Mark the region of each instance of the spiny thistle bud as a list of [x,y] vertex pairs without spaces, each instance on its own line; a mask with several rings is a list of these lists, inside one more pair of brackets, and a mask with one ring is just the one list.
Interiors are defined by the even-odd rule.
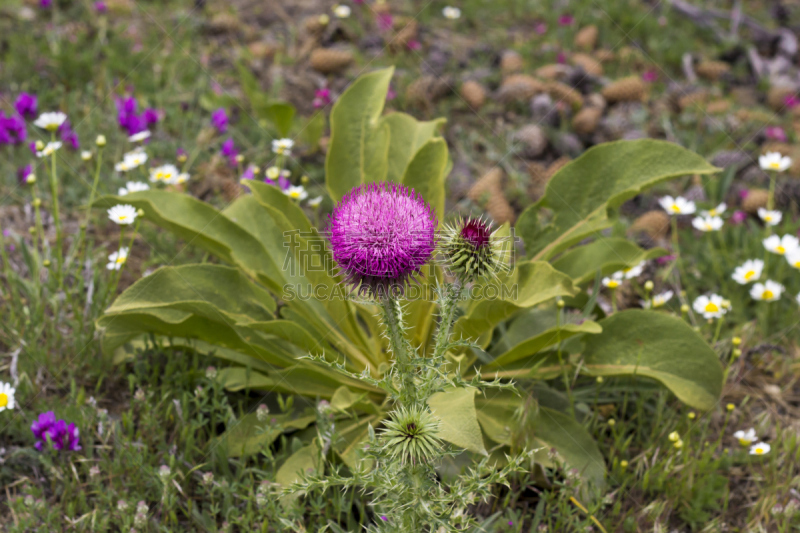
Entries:
[[404,463],[417,464],[430,461],[437,456],[442,444],[436,434],[439,424],[429,411],[416,407],[400,408],[393,413],[390,420],[386,422],[382,435],[384,439],[384,450],[394,457],[400,457]]
[[494,275],[500,265],[500,253],[489,224],[480,218],[474,219],[458,220],[453,226],[445,226],[441,247],[441,251],[444,257],[445,267],[455,276],[464,281],[474,281],[488,275]]

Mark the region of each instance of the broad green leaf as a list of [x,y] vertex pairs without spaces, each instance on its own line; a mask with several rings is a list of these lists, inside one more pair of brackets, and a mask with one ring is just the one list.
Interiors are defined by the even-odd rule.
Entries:
[[582,369],[592,376],[635,375],[656,379],[670,389],[681,401],[694,408],[706,410],[713,408],[721,394],[723,382],[723,370],[716,354],[700,335],[681,319],[663,313],[641,310],[630,310],[616,313],[599,322],[603,329],[603,334],[586,337]]
[[337,389],[331,399],[330,404],[332,408],[341,411],[345,411],[361,400],[365,396],[363,393],[359,394],[354,393],[348,388],[343,386]]
[[267,116],[268,116],[275,126],[279,134],[283,137],[287,137],[291,130],[296,110],[290,103],[281,101],[274,101],[269,104],[266,109]]
[[442,221],[445,215],[445,182],[446,176],[445,172],[448,164],[448,150],[446,141],[440,137],[428,141],[419,149],[411,160],[402,179],[403,184],[414,189],[433,207],[439,221]]
[[470,388],[457,388],[451,390],[437,393],[431,396],[428,401],[432,414],[438,418],[440,423],[438,436],[444,440],[469,451],[486,455],[481,429],[478,422],[475,406],[475,395],[476,389]]
[[[304,362],[289,368],[271,371],[267,373],[255,372],[248,368],[236,367],[229,367],[218,371],[219,375],[224,375],[226,386],[229,390],[239,390],[248,388],[272,392],[280,392],[330,400],[340,387],[345,386],[351,389],[363,391],[368,394],[367,399],[374,401],[381,402],[384,396],[383,391],[374,388],[364,382],[349,377],[325,367]],[[374,412],[375,408],[366,401],[357,404],[359,408],[363,403],[367,412]]]
[[321,139],[325,130],[327,123],[325,112],[319,111],[309,118],[301,130],[299,135],[303,140],[305,144],[309,146],[311,153],[316,152],[319,148]]
[[505,366],[524,358],[536,354],[545,348],[551,346],[571,337],[582,334],[598,334],[602,332],[602,328],[595,322],[591,321],[586,321],[580,324],[565,324],[559,327],[555,327],[540,334],[532,337],[516,346],[498,357],[488,365],[484,365],[483,369],[487,370],[496,369],[501,369]]
[[247,327],[281,338],[297,346],[302,350],[314,355],[321,355],[325,349],[329,349],[327,343],[322,339],[318,340],[312,337],[310,333],[301,326],[294,322],[286,320],[273,320],[266,322],[256,322],[247,324]]
[[387,93],[394,68],[380,70],[361,76],[351,84],[334,105],[330,116],[331,138],[326,160],[326,184],[329,192],[334,201],[338,201],[354,187],[366,183],[385,181],[388,170],[388,158],[390,142],[390,128],[380,118],[383,110]]
[[666,255],[668,252],[662,248],[642,249],[632,242],[622,238],[602,238],[584,246],[580,246],[568,251],[552,262],[554,268],[569,275],[577,285],[593,280],[599,268],[602,276],[607,276],[614,272],[634,266],[641,262]]
[[446,121],[443,117],[432,121],[419,121],[410,115],[403,113],[396,112],[388,114],[381,119],[389,127],[391,143],[389,148],[387,181],[400,183],[404,181],[404,176],[410,163],[423,145],[436,136]]
[[364,468],[365,464],[358,465],[359,452],[367,442],[368,434],[370,425],[374,426],[379,424],[384,417],[383,413],[379,412],[376,414],[366,415],[353,420],[337,421],[336,425],[337,435],[337,440],[333,447],[347,466],[351,468],[358,466]]
[[232,457],[248,456],[261,451],[272,444],[282,433],[293,429],[298,430],[306,428],[316,420],[315,415],[301,416],[297,417],[291,414],[282,414],[270,415],[267,421],[259,422],[256,413],[250,413],[237,420],[227,428],[223,434],[218,437],[218,442],[226,447],[228,455]]
[[[569,466],[578,470],[584,478],[592,481],[600,487],[604,482],[605,468],[603,457],[592,437],[581,424],[569,415],[540,405],[532,398],[521,398],[508,391],[498,391],[485,398],[476,398],[476,404],[479,422],[487,436],[496,443],[507,445],[526,446],[530,449],[539,449],[536,455],[537,461],[548,464],[548,450],[555,449]],[[522,410],[528,411],[528,415],[521,417],[528,421],[524,427],[519,427],[520,416],[514,416]]]
[[301,448],[289,457],[279,469],[276,474],[276,482],[285,487],[287,487],[299,480],[301,475],[311,473],[317,470],[319,466],[320,452],[318,444],[315,441],[310,444]]
[[574,295],[578,290],[567,275],[557,271],[549,263],[525,261],[517,264],[510,275],[502,274],[499,281],[484,285],[478,293],[479,298],[472,301],[465,315],[457,320],[454,327],[454,337],[474,340],[479,339],[479,344],[485,347],[489,343],[491,331],[498,323],[508,318],[520,309],[527,308],[557,297]]
[[[540,201],[523,212],[516,226],[525,243],[526,253],[535,260],[545,259],[609,226],[614,216],[614,211],[625,201],[645,189],[665,180],[689,174],[709,174],[721,171],[706,162],[702,157],[679,146],[665,141],[643,139],[643,140],[610,142],[592,147],[578,158],[561,169],[551,178]],[[552,209],[552,220],[542,228],[540,208]]]

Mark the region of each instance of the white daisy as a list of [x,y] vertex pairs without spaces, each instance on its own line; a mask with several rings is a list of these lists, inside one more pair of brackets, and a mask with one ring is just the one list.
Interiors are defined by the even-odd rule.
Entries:
[[61,112],[44,112],[34,121],[34,125],[40,128],[50,131],[57,131],[67,119],[67,115]]
[[277,139],[272,141],[272,151],[277,154],[280,155],[290,156],[294,141],[287,138]]
[[125,204],[118,204],[107,210],[108,215],[110,220],[119,225],[128,225],[133,224],[137,215],[137,209],[131,205]]
[[800,269],[800,248],[786,253],[785,256],[787,261],[793,268]]
[[128,141],[131,142],[139,142],[144,140],[150,137],[152,133],[148,130],[144,130],[128,137]]
[[761,301],[775,301],[779,299],[784,290],[784,286],[772,280],[766,280],[764,284],[760,283],[755,283],[751,289],[750,294],[753,299]]
[[721,217],[717,216],[701,216],[695,217],[692,221],[692,225],[697,229],[704,232],[718,231],[723,225],[723,221]]
[[722,297],[716,294],[712,294],[708,296],[704,295],[699,296],[693,303],[693,309],[707,319],[718,318],[722,317],[727,311],[727,306],[724,305],[724,301]]
[[670,196],[665,196],[659,200],[660,205],[671,215],[686,215],[695,213],[696,209],[695,203],[679,196],[674,198]]
[[124,161],[120,162],[115,164],[115,170],[118,172],[126,172],[130,170],[130,168],[128,164]]
[[742,285],[755,281],[759,279],[763,270],[764,261],[757,259],[746,260],[744,264],[735,269],[732,275],[733,280]]
[[741,446],[745,447],[750,445],[757,440],[757,436],[755,430],[751,428],[745,431],[741,430],[736,431],[733,435],[738,441]]
[[453,20],[459,19],[461,15],[461,11],[459,8],[451,6],[446,6],[442,11],[444,17],[448,19]]
[[764,455],[769,453],[772,447],[766,443],[760,442],[750,447],[749,455]]
[[162,166],[155,167],[150,170],[150,182],[158,182],[171,183],[174,178],[177,177],[180,172],[176,166],[171,164],[161,165]]
[[716,217],[721,215],[726,212],[727,206],[724,202],[714,208],[707,210],[702,211],[701,213],[703,216]]
[[127,170],[130,170],[146,163],[148,159],[147,153],[142,150],[135,150],[125,154],[123,159],[123,163],[127,168]]
[[758,208],[758,215],[765,224],[769,226],[774,226],[780,223],[782,218],[782,212],[775,210],[768,210],[764,208]]
[[350,17],[351,13],[351,8],[346,5],[335,5],[333,8],[333,12],[336,17],[344,19]]
[[37,151],[36,155],[40,158],[47,157],[51,155],[55,152],[62,147],[62,142],[57,141],[55,142],[48,142],[41,151]]
[[648,301],[642,301],[642,306],[646,309],[662,307],[663,306],[670,301],[674,294],[670,289],[665,292],[655,295]]
[[138,182],[128,181],[125,188],[120,188],[118,194],[121,195],[125,195],[131,193],[149,190],[150,186],[147,184],[142,182]]
[[92,159],[92,154],[90,151],[86,150],[85,150],[81,152],[81,159],[84,161],[88,161]]
[[129,249],[126,247],[122,247],[119,251],[111,253],[108,258],[108,262],[107,267],[108,270],[120,270],[123,265],[126,261],[128,256]]
[[171,185],[180,185],[189,181],[189,173],[187,172],[182,172],[176,176],[169,181],[167,182]]
[[632,267],[622,270],[621,272],[624,276],[625,279],[632,279],[640,276],[643,270],[646,261],[641,261],[640,263]]
[[318,196],[307,201],[308,205],[315,208],[321,205],[323,198],[322,196]]
[[764,246],[767,251],[780,255],[784,255],[795,250],[800,246],[800,242],[797,237],[787,234],[781,237],[777,235],[772,235],[762,241]]
[[624,273],[620,271],[614,273],[609,277],[602,278],[602,285],[606,287],[611,289],[615,289],[619,287],[622,283],[624,279]]
[[301,201],[307,198],[308,194],[302,185],[297,186],[291,186],[282,192],[291,198],[296,200]]
[[0,382],[0,412],[8,409],[10,410],[15,408],[15,389],[10,383],[6,383]]
[[783,156],[777,152],[767,152],[766,154],[759,157],[759,164],[761,169],[782,172],[788,169],[792,164],[791,158],[787,156]]

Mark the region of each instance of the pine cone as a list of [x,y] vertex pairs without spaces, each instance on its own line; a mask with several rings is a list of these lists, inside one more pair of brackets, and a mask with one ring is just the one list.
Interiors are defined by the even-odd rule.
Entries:
[[603,109],[598,107],[586,107],[575,115],[572,121],[572,127],[574,131],[581,135],[589,135],[595,132],[603,113]]
[[599,32],[597,26],[593,25],[589,25],[580,29],[576,34],[574,38],[574,46],[579,49],[590,50],[595,48],[598,38]]
[[312,51],[310,58],[310,63],[312,68],[320,73],[327,74],[335,73],[345,69],[353,62],[353,54],[349,50],[329,48],[318,48]]
[[571,69],[564,64],[548,64],[536,69],[535,74],[538,77],[547,80],[562,80],[567,78]]
[[602,93],[603,97],[610,103],[621,102],[625,102],[642,101],[645,91],[645,86],[643,81],[637,76],[630,76],[615,81],[603,88]]
[[545,85],[537,79],[527,75],[517,74],[508,77],[504,79],[497,93],[497,99],[505,103],[524,101],[528,100],[538,93],[545,92]]
[[730,110],[731,104],[728,100],[715,100],[708,103],[705,109],[706,113],[713,115],[718,114],[723,114]]
[[645,235],[654,241],[659,241],[665,239],[668,233],[670,225],[670,220],[669,216],[666,212],[659,210],[652,210],[643,214],[634,221],[629,229],[629,234],[634,235],[641,234]]
[[413,81],[406,89],[406,101],[411,105],[427,107],[447,94],[450,89],[449,83],[447,79],[438,77],[433,75],[425,75]]
[[461,96],[473,110],[478,110],[484,105],[486,98],[486,91],[480,83],[472,80],[468,80],[461,85]]
[[787,108],[786,101],[787,97],[795,95],[795,91],[792,87],[784,86],[775,86],[770,88],[767,94],[767,103],[772,110],[776,112],[781,112]]
[[766,208],[769,194],[767,190],[761,189],[750,189],[746,197],[742,200],[741,204],[743,210],[750,214],[757,214],[759,208]]
[[490,170],[474,183],[467,193],[467,196],[474,202],[481,204],[489,198],[491,191],[502,191],[501,187],[504,174],[501,168],[495,167]]
[[506,50],[501,54],[500,67],[503,74],[512,74],[521,71],[523,67],[523,60],[520,54],[512,50]]
[[581,53],[576,53],[570,58],[573,64],[583,69],[587,74],[595,76],[603,76],[604,70],[600,62],[587,54]]
[[583,103],[583,98],[580,92],[569,86],[563,83],[555,81],[550,81],[547,86],[547,91],[554,100],[566,102],[575,108],[581,107]]
[[497,225],[501,225],[507,222],[513,223],[515,219],[515,212],[503,194],[502,190],[493,191],[486,208],[489,215]]
[[548,141],[543,130],[537,125],[531,124],[523,127],[513,135],[513,140],[521,145],[521,154],[528,159],[534,159],[541,155],[546,150]]
[[608,63],[613,61],[616,59],[616,55],[613,51],[605,49],[600,49],[595,51],[593,55],[596,59],[602,63]]
[[710,81],[716,81],[722,77],[722,76],[730,71],[730,65],[721,61],[703,61],[695,66],[695,71],[700,77]]

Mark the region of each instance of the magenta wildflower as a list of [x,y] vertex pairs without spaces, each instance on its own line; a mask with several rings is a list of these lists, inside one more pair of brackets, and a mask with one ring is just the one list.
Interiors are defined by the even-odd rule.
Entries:
[[743,189],[739,191],[738,195],[741,200],[744,200],[750,193],[751,192],[747,189]]
[[322,88],[315,91],[315,97],[312,103],[313,103],[314,108],[318,109],[329,105],[332,101],[330,89],[326,87],[327,88]]
[[342,269],[348,282],[358,289],[359,293],[374,296],[386,296],[402,291],[404,287],[429,260],[435,248],[435,232],[438,222],[431,206],[414,190],[405,186],[392,183],[374,183],[356,187],[343,197],[329,217],[330,241],[334,259]]
[[386,521],[384,522],[388,521],[388,519],[385,515],[381,515],[381,520]]
[[227,114],[224,108],[220,108],[212,113],[211,118],[211,124],[219,133],[223,134],[227,132],[229,121]]
[[105,13],[107,10],[107,6],[105,2],[103,1],[95,1],[94,6],[95,10],[99,13]]
[[560,26],[567,26],[571,25],[574,21],[574,17],[570,14],[564,14],[559,17],[559,18],[558,22]]
[[672,255],[668,255],[660,257],[656,259],[657,264],[661,266],[665,265],[674,260],[675,260],[676,256],[671,254]]
[[40,0],[39,4],[40,8],[46,9],[51,7],[52,5],[52,0]]
[[29,119],[35,117],[37,109],[37,96],[23,92],[17,98],[14,104],[14,106],[18,114]]
[[539,35],[542,35],[546,33],[548,28],[546,23],[544,22],[539,22],[535,24],[534,28],[534,32]]
[[557,54],[557,58],[556,59],[558,64],[565,64],[566,62],[566,54],[562,51],[561,51]]
[[220,152],[223,156],[227,157],[231,166],[235,167],[237,164],[236,157],[238,156],[239,152],[234,143],[233,139],[229,138],[223,143],[221,147]]
[[787,107],[792,108],[793,108],[800,104],[800,98],[798,98],[798,96],[794,94],[790,94],[785,97],[784,102]]
[[6,116],[4,112],[0,111],[0,144],[19,144],[24,142],[27,138],[27,130],[25,122],[20,115]]
[[381,12],[376,15],[376,20],[378,28],[382,31],[386,31],[390,30],[393,26],[393,17],[391,13],[385,12]]
[[157,109],[151,108],[146,108],[142,115],[142,118],[147,126],[155,124],[159,121],[159,114]]
[[59,127],[59,131],[61,140],[69,147],[75,150],[79,149],[80,145],[79,139],[77,133],[72,129],[70,124],[68,120]]
[[422,46],[421,42],[415,39],[413,39],[408,41],[406,45],[408,49],[412,51],[416,51],[421,50]]
[[137,103],[134,97],[130,96],[129,97],[116,99],[116,105],[118,113],[118,122],[120,127],[126,130],[129,136],[134,135],[148,129],[149,126],[158,122],[159,118],[159,114],[156,109],[150,108],[145,109],[142,114],[137,114]]
[[642,80],[648,83],[652,83],[656,81],[658,79],[658,75],[655,69],[647,69],[642,75]]
[[180,162],[185,162],[188,157],[187,153],[182,147],[178,147],[176,151],[176,159]]
[[386,101],[390,101],[396,98],[397,94],[395,90],[390,86],[387,92],[386,99]]
[[730,218],[730,222],[734,225],[739,225],[743,223],[747,218],[747,213],[741,210],[737,210],[733,212]]
[[768,139],[780,142],[787,142],[788,138],[783,128],[779,126],[767,126],[764,131],[765,135]]
[[255,167],[252,165],[248,165],[248,166],[245,170],[240,179],[246,179],[251,180],[255,178]]
[[24,167],[18,168],[17,173],[18,181],[20,185],[25,185],[28,183],[28,179],[33,173],[32,166],[33,165],[29,164]]
[[35,448],[40,451],[48,441],[52,444],[53,449],[60,450],[77,451],[82,449],[79,443],[79,430],[74,423],[67,424],[65,420],[57,420],[53,411],[49,411],[39,415],[38,419],[32,423],[31,429],[36,439]]

